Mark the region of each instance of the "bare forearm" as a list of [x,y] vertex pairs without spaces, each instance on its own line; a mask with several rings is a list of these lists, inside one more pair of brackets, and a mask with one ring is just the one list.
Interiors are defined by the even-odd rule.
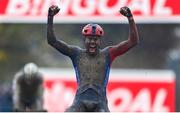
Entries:
[[60,52],[65,55],[70,56],[72,56],[75,52],[75,47],[69,45],[63,41],[61,40],[57,40],[55,34],[54,35],[53,21],[53,17],[61,10],[57,7],[59,6],[53,5],[50,7],[49,6],[48,14],[48,18],[47,33],[47,39],[49,44],[55,48]]
[[47,33],[47,38],[48,44],[49,44],[55,48],[63,54],[66,55],[70,55],[71,53],[71,49],[69,45],[63,41],[59,40],[57,40],[54,33],[53,20],[53,16],[48,16],[48,20]]
[[130,30],[129,31],[129,39],[127,39],[133,43],[133,44],[137,44],[139,41],[139,37],[137,28],[133,18],[133,16],[128,18]]
[[126,52],[136,45],[139,41],[139,37],[136,25],[134,21],[133,16],[130,9],[126,6],[121,8],[120,8],[119,12],[124,16],[127,17],[127,18],[129,22],[129,35],[128,40],[122,42],[114,46],[110,47],[110,52],[111,60],[112,62],[114,58],[125,53]]
[[53,20],[53,16],[48,16],[48,20],[47,33],[47,40],[49,44],[52,44],[56,42],[57,41],[54,34]]

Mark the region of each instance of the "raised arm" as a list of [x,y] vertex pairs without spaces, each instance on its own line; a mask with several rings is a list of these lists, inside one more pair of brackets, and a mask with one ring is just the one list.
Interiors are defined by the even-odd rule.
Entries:
[[75,53],[76,47],[68,45],[68,44],[63,41],[59,40],[57,40],[55,35],[54,33],[53,20],[54,16],[61,10],[58,8],[59,7],[54,5],[50,7],[48,11],[48,18],[47,33],[47,38],[48,44],[49,44],[55,48],[60,52],[65,55],[70,56],[71,56]]
[[126,17],[127,17],[129,24],[130,30],[129,28],[129,33],[128,40],[122,42],[114,46],[112,46],[109,48],[111,60],[112,62],[114,58],[118,56],[123,54],[136,45],[139,41],[139,37],[136,25],[134,21],[133,16],[129,8],[127,7],[122,7],[119,12]]

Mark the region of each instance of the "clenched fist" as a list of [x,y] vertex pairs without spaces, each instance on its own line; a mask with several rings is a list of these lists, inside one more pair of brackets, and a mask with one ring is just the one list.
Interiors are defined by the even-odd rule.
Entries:
[[122,7],[119,11],[122,15],[128,17],[132,17],[132,14],[129,8],[125,6],[126,7]]
[[57,14],[60,10],[61,9],[57,7],[59,6],[53,5],[50,7],[49,6],[48,15],[49,16],[53,16]]

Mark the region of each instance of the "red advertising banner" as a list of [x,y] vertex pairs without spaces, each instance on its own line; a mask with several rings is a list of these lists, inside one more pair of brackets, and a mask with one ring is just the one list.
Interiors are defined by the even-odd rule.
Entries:
[[[110,78],[107,90],[108,105],[110,109],[110,111],[115,112],[175,112],[175,75],[172,71],[168,70],[112,70],[110,74]],[[53,111],[63,112],[66,108],[72,104],[77,87],[75,77],[73,70],[65,69],[41,69],[45,76],[45,80],[44,83],[45,91],[44,95],[45,103],[44,107],[50,111],[55,112]]]
[[34,22],[39,23],[45,23],[47,19],[47,15],[48,9],[52,4],[57,5],[61,8],[60,13],[56,16],[55,21],[55,22],[62,23],[76,23],[93,22],[108,23],[127,22],[127,19],[120,14],[119,13],[119,9],[124,6],[128,6],[132,11],[134,15],[136,22],[143,23],[169,23],[180,22],[180,4],[179,0],[0,0],[0,23],[30,23]]

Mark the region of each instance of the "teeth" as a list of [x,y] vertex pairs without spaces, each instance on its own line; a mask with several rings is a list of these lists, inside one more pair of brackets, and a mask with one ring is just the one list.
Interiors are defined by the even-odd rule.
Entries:
[[90,45],[90,47],[96,47],[96,45]]

